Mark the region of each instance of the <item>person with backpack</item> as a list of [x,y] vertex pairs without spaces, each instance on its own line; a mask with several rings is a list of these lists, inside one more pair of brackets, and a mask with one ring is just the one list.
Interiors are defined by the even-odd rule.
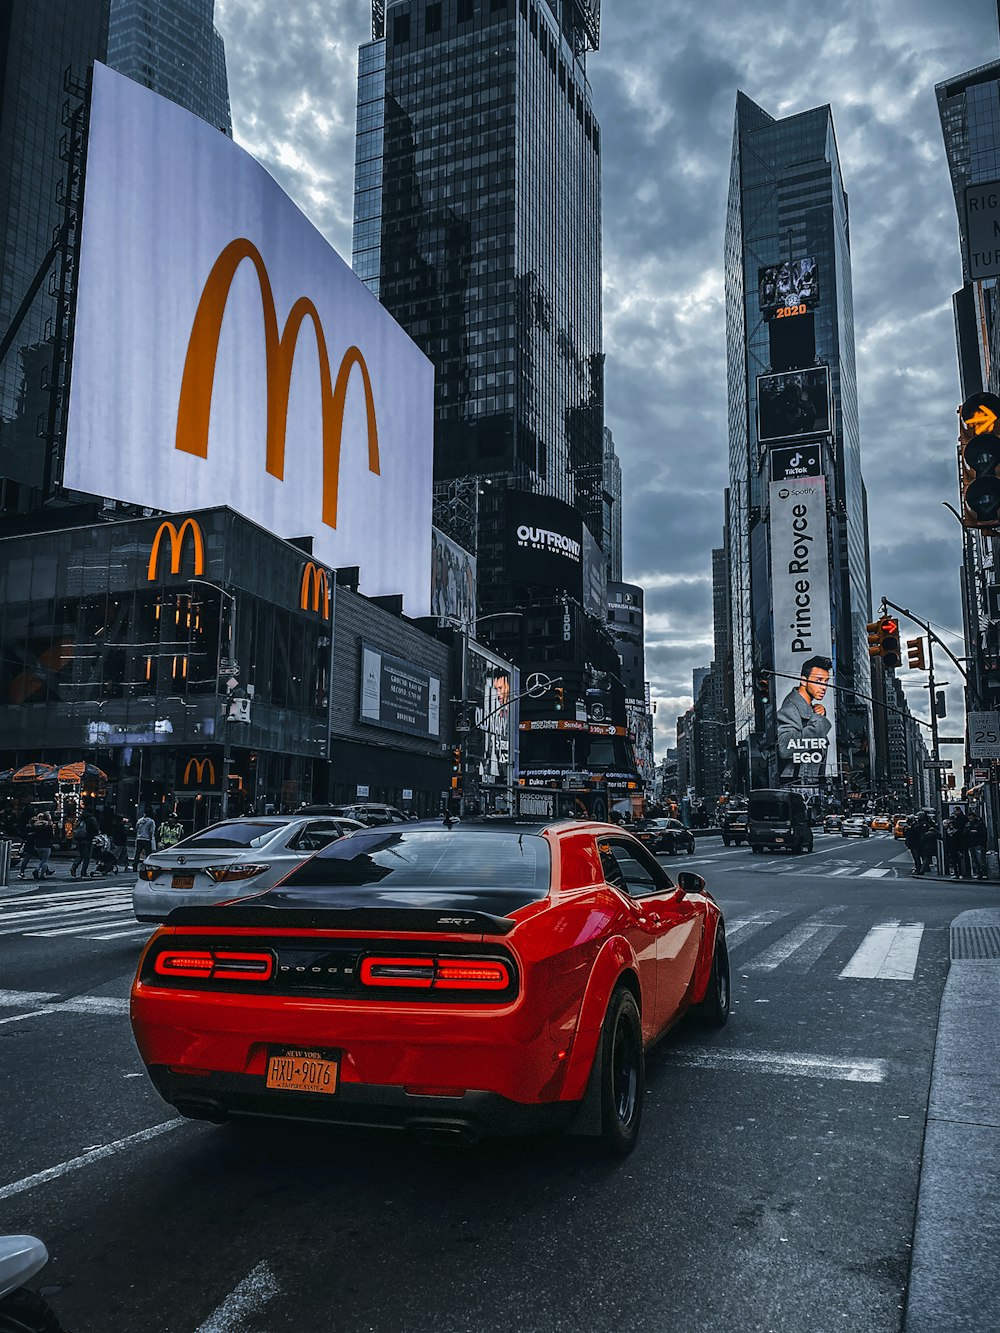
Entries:
[[155,850],[156,826],[154,819],[147,809],[143,816],[139,818],[136,824],[136,843],[132,871],[138,873],[140,865],[151,852]]
[[979,814],[974,813],[969,817],[966,829],[966,841],[971,873],[971,877],[983,880],[987,878],[986,863],[987,831],[985,823]]
[[18,878],[23,879],[32,853],[37,855],[39,864],[32,874],[34,879],[39,880],[54,876],[55,870],[48,865],[55,838],[55,825],[47,808],[41,808],[32,819],[29,827],[31,843],[25,842],[26,849],[22,855]]
[[76,855],[70,869],[71,878],[84,878],[88,875],[94,839],[99,830],[98,821],[89,807],[85,807],[78,817],[73,832]]

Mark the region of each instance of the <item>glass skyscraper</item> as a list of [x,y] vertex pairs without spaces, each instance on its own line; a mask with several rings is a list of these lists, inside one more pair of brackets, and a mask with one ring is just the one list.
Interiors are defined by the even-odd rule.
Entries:
[[374,6],[374,40],[360,50],[353,257],[355,270],[436,366],[435,479],[440,482],[471,475],[493,479],[480,498],[478,542],[480,608],[502,607],[510,593],[504,581],[501,518],[504,489],[513,488],[554,497],[577,506],[598,542],[602,539],[604,449],[601,290],[600,136],[586,75],[586,53],[598,43],[598,0],[394,0]]
[[107,63],[120,72],[196,114],[231,137],[232,128],[223,38],[213,24],[215,0],[111,0]]
[[[786,533],[773,531],[771,503],[795,502],[790,489],[796,477],[809,476],[809,494],[825,496],[825,535],[829,561],[829,624],[836,685],[836,744],[841,776],[867,782],[871,729],[867,626],[870,604],[870,575],[865,492],[860,458],[848,209],[830,106],[824,106],[778,120],[738,92],[725,241],[730,489],[727,509],[735,727],[739,758],[739,786],[765,786],[777,780],[775,709],[795,681],[776,671],[776,636],[772,558],[775,541],[786,541]],[[813,604],[809,615],[825,622],[827,609]],[[787,638],[787,624],[776,629]]]
[[63,190],[68,164],[64,156],[71,138],[67,114],[80,103],[89,64],[106,57],[109,0],[10,0],[0,7],[0,331],[5,346],[0,365],[0,513],[23,512],[41,502],[50,469],[48,445],[53,348],[58,314],[58,256],[53,247],[65,218]]

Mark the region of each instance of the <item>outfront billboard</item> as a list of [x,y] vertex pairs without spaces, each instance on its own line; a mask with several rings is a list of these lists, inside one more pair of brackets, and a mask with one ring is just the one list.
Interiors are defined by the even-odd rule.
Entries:
[[758,417],[758,438],[761,443],[807,435],[829,433],[831,425],[829,369],[823,366],[786,373],[757,376]]
[[506,574],[509,582],[537,585],[567,592],[579,601],[583,601],[584,589],[583,522],[579,511],[558,499],[521,491],[508,491],[506,497]]
[[314,557],[330,567],[358,565],[367,595],[403,594],[408,615],[428,614],[430,597],[433,418],[433,366],[263,168],[240,147],[199,118],[99,63],[94,69],[64,486],[175,513],[227,504],[283,538],[312,535]]
[[776,708],[776,735],[779,781],[784,785],[815,788],[837,772],[835,662],[832,639],[830,568],[825,479],[821,476],[808,476],[789,481],[772,481],[769,486],[774,659],[773,697]]

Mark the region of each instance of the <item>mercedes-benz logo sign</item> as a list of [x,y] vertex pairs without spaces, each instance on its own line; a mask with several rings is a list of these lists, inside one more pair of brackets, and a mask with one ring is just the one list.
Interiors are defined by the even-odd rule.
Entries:
[[543,673],[538,672],[534,672],[527,678],[526,687],[526,693],[533,698],[539,698],[545,695],[551,687],[551,678]]

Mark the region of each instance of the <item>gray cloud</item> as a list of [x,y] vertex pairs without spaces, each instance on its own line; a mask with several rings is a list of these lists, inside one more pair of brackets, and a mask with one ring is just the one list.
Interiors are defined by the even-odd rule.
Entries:
[[[933,91],[935,83],[995,57],[998,51],[996,9],[988,0],[910,0],[904,10],[887,0],[780,1],[749,7],[732,0],[692,7],[686,0],[614,0],[603,7],[601,50],[589,58],[589,74],[603,137],[607,418],[623,463],[626,580],[654,583],[659,575],[702,575],[701,582],[669,582],[653,595],[647,657],[661,743],[673,735],[673,709],[687,706],[691,669],[711,659],[711,548],[721,541],[722,493],[728,479],[722,250],[736,88],[777,117],[831,103],[850,206],[862,448],[871,523],[873,590],[957,629],[961,621],[958,580],[962,535],[940,500],[955,501],[955,409],[959,393],[950,299],[960,280],[956,220]],[[217,0],[217,22],[226,40],[235,134],[268,168],[343,256],[350,257],[356,46],[370,36],[370,7],[363,0]]]

